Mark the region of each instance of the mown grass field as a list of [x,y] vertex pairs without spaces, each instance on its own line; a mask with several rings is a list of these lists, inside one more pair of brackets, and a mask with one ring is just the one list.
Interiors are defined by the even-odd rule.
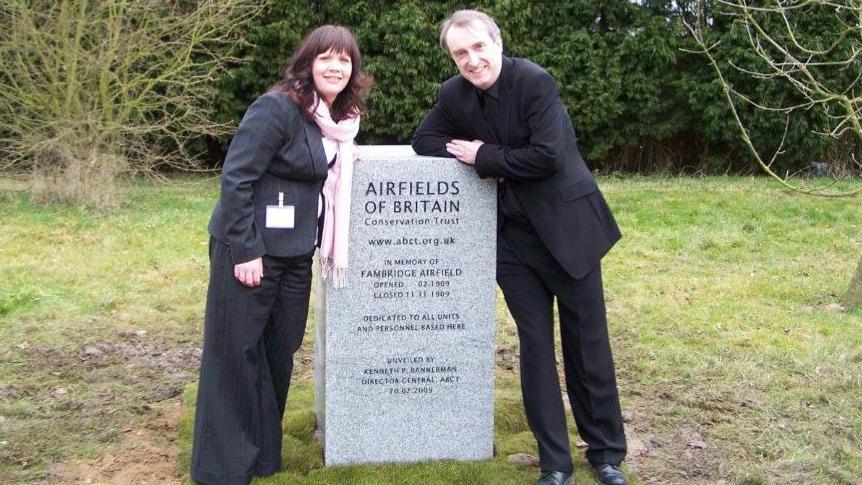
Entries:
[[[603,263],[612,339],[630,443],[629,475],[640,483],[858,483],[862,469],[862,309],[841,313],[838,306],[862,249],[862,204],[859,199],[822,199],[785,192],[766,179],[736,178],[607,177],[599,179],[625,236]],[[216,179],[181,177],[164,186],[138,180],[123,186],[127,204],[108,216],[68,207],[33,206],[17,184],[0,180],[0,436],[0,483],[51,480],[58,463],[123,453],[129,430],[158,418],[163,405],[193,394],[196,375],[207,274],[206,223],[217,193]],[[506,462],[507,454],[536,452],[521,411],[517,375],[517,336],[501,298],[498,302],[496,443],[499,457],[487,463],[322,468],[319,447],[314,443],[309,353],[313,331],[309,325],[285,422],[285,471],[259,483],[531,483],[538,470]],[[193,400],[186,399],[187,412],[181,419],[179,442],[187,451]],[[579,483],[590,483],[590,474],[579,450],[575,451]],[[177,461],[177,471],[185,471],[185,454]]]

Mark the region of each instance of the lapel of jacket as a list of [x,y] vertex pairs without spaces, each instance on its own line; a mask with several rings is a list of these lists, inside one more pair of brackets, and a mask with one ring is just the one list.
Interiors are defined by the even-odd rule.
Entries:
[[322,142],[322,136],[319,128],[315,123],[303,118],[303,124],[306,136],[306,140],[312,159],[312,165],[317,173],[319,168],[324,172],[327,170],[329,161],[326,157]]
[[504,56],[502,62],[502,67],[500,77],[498,81],[500,85],[498,93],[499,97],[498,102],[499,109],[498,114],[502,121],[500,125],[499,142],[500,143],[508,146],[510,138],[509,134],[510,123],[513,117],[512,108],[515,104],[513,94],[513,83],[514,77],[513,73],[514,65],[514,61],[510,58]]

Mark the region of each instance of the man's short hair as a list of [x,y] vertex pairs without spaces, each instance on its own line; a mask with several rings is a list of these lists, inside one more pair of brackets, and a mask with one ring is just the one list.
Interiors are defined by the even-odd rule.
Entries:
[[488,34],[494,40],[501,40],[501,33],[499,28],[493,19],[488,15],[480,11],[474,10],[459,10],[454,13],[442,23],[439,41],[441,47],[446,54],[450,54],[446,41],[446,36],[449,30],[452,26],[463,28],[473,24],[476,21],[486,28]]

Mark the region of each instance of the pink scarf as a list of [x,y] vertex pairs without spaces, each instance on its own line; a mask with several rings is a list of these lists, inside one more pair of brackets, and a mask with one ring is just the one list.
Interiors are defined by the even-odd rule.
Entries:
[[325,281],[332,277],[335,288],[345,287],[347,277],[349,225],[353,164],[358,157],[358,151],[354,143],[354,139],[358,132],[360,123],[359,115],[335,123],[332,119],[328,106],[323,102],[315,99],[316,107],[313,116],[322,133],[322,141],[328,162],[335,156],[335,162],[328,171],[328,175],[323,187],[325,205],[324,209],[325,213],[321,244],[321,258],[322,274]]

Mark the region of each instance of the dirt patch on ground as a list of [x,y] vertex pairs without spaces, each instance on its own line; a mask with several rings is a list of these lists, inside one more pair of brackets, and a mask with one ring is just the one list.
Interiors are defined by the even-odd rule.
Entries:
[[[26,340],[15,343],[1,355],[15,363],[20,378],[8,384],[0,385],[0,402],[6,411],[0,418],[11,432],[0,442],[0,460],[18,465],[18,470],[6,467],[0,482],[11,483],[41,479],[51,483],[167,483],[178,482],[175,440],[182,407],[179,403],[185,386],[197,377],[201,351],[195,341],[173,342],[148,335],[145,330],[120,331],[109,339],[87,340],[58,347],[31,345]],[[105,454],[94,460],[73,459],[84,450],[90,454],[104,449]],[[57,456],[68,457],[66,461],[57,462]]]
[[[623,464],[641,484],[663,484],[692,483],[721,485],[727,483],[731,474],[723,464],[732,458],[722,446],[709,438],[709,430],[717,422],[728,420],[742,407],[753,404],[749,402],[735,402],[715,396],[701,396],[697,399],[671,395],[667,393],[655,396],[652,390],[621,379],[621,392],[625,394],[628,406],[622,409],[628,450]],[[496,359],[497,372],[517,378],[518,356],[516,348],[498,348]],[[664,414],[701,416],[702,422],[695,419],[678,419],[669,427]],[[573,446],[572,454],[585,453],[588,444],[579,439]],[[564,388],[562,398],[571,427],[571,406]],[[679,411],[680,407],[712,411],[707,415]],[[563,370],[561,365],[558,369],[561,384],[565,382]]]
[[[92,342],[73,347],[31,347],[25,341],[16,346],[24,356],[21,369],[30,372],[47,372],[50,376],[47,381],[27,390],[17,389],[19,396],[28,394],[41,400],[72,401],[107,382],[125,384],[136,391],[134,401],[140,404],[161,402],[179,395],[187,383],[195,379],[199,366],[201,351],[197,345],[190,343],[180,343],[168,344],[147,338],[146,332],[119,332],[117,340]],[[17,390],[13,389],[0,389],[0,396]],[[93,396],[87,395],[85,404],[93,405]],[[117,396],[112,396],[111,400],[120,404],[116,400]]]
[[178,474],[178,463],[177,426],[182,415],[183,406],[181,400],[172,400],[163,404],[156,409],[157,417],[140,428],[124,430],[115,450],[93,460],[76,460],[49,466],[48,482],[58,484],[180,484],[184,483],[183,477]]
[[[43,372],[46,380],[37,386],[0,386],[0,396],[13,395],[38,402],[58,421],[75,421],[75,431],[82,440],[88,434],[104,444],[106,453],[94,459],[72,459],[56,463],[46,462],[45,477],[46,483],[67,484],[185,484],[179,463],[178,426],[183,414],[182,392],[186,386],[196,380],[201,356],[200,348],[195,343],[173,343],[159,342],[140,331],[119,332],[116,340],[91,342],[62,348],[32,347],[24,343],[16,348],[25,358],[21,360],[23,369]],[[294,379],[310,379],[312,375],[311,345],[305,344],[295,355]],[[19,462],[25,459],[32,460],[32,450],[21,449]]]
[[[723,464],[733,459],[724,447],[710,438],[710,430],[717,421],[728,419],[736,411],[731,403],[720,400],[709,401],[715,406],[716,414],[706,415],[680,409],[699,408],[703,403],[667,393],[656,396],[645,392],[634,383],[622,388],[628,391],[630,408],[623,411],[629,450],[625,463],[643,483],[650,484],[696,483],[701,484],[726,484],[731,473]],[[689,417],[669,420],[663,413]],[[673,425],[667,425],[668,421],[673,421]]]

